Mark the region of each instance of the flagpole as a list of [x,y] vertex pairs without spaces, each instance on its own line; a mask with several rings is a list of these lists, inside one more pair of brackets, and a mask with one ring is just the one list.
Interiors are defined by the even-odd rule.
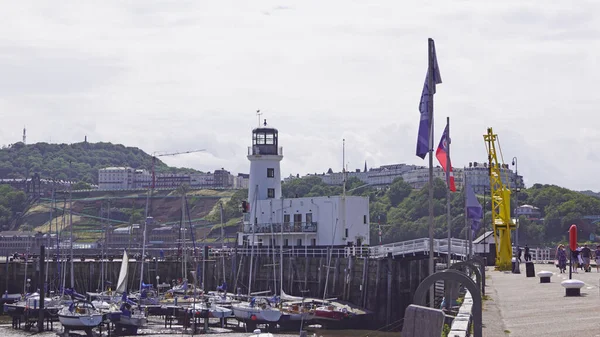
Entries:
[[447,247],[448,259],[447,268],[450,268],[451,264],[452,251],[451,238],[451,205],[450,198],[451,194],[450,187],[450,172],[451,168],[450,157],[450,146],[451,142],[450,131],[450,119],[451,118],[447,117],[447,131],[448,129],[447,138],[447,144],[446,167],[446,178],[447,188],[446,192],[447,206],[447,216],[448,238],[448,249]]
[[[464,196],[464,209],[465,229],[466,230],[465,237],[465,244],[468,245],[469,241],[469,235],[470,229],[468,225],[467,204],[467,192],[468,184],[466,172],[465,173],[463,180],[464,178],[465,191]],[[468,252],[468,248],[469,247],[465,246],[465,253],[467,261],[469,258]]]
[[[428,40],[428,74],[427,83],[429,90],[428,104],[429,112],[429,159],[429,275],[433,275],[434,271],[434,213],[433,196],[434,192],[433,185],[433,143],[434,127],[433,104],[434,87],[435,85],[434,81],[435,71],[434,66],[433,43],[435,42],[430,37]],[[429,290],[430,306],[432,309],[435,305],[434,296],[434,289],[432,285]]]

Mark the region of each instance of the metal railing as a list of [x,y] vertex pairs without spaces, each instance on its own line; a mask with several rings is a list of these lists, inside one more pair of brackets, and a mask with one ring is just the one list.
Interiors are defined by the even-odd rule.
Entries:
[[336,247],[330,248],[307,246],[284,246],[282,250],[280,246],[274,246],[270,247],[239,247],[236,249],[209,249],[209,259],[213,259],[230,256],[236,253],[242,255],[248,256],[252,255],[257,256],[273,256],[277,257],[281,254],[285,257],[327,257],[330,253],[333,258],[340,258],[352,256],[357,257],[370,257],[370,247]]
[[244,225],[244,233],[261,233],[272,234],[276,235],[282,233],[317,233],[317,222],[295,222],[293,223],[276,223],[270,224]]
[[[392,256],[422,253],[428,254],[430,250],[429,247],[429,238],[422,238],[421,239],[417,239],[394,243],[378,246],[370,247],[370,256],[374,258],[382,258],[391,254]],[[456,239],[451,239],[452,254],[461,255],[465,255],[468,250],[468,246],[466,240]],[[434,251],[438,253],[443,253],[447,254],[449,252],[447,239],[434,239]]]
[[276,155],[283,156],[283,147],[276,147],[275,145],[271,144],[262,144],[258,145],[248,146],[248,155]]

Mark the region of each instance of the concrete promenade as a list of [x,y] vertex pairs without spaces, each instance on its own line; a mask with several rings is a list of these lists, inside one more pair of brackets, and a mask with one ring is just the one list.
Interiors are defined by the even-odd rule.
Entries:
[[[490,267],[486,273],[487,277],[486,295],[490,298],[484,301],[483,308],[483,336],[492,337],[550,336],[579,337],[593,337],[600,336],[600,291],[599,287],[600,275],[595,268],[589,274],[579,270],[579,273],[573,273],[573,278],[584,282],[580,297],[566,297],[564,288],[559,283],[568,278],[568,269],[566,274],[560,274],[557,268],[550,264],[535,264],[536,277],[526,277],[524,262],[521,266],[521,274],[513,274],[509,272],[499,272]],[[554,272],[550,283],[541,284],[536,274],[542,270]]]

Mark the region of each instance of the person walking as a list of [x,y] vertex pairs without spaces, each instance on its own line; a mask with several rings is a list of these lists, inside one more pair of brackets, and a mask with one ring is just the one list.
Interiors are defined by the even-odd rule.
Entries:
[[522,251],[521,247],[517,246],[517,259],[520,264],[522,261],[521,259]]
[[557,266],[560,271],[561,274],[567,271],[567,254],[565,251],[565,246],[561,244],[556,249],[556,258]]
[[581,255],[582,260],[583,268],[585,272],[589,272],[591,271],[590,264],[591,255],[591,251],[587,244],[584,244],[584,247],[582,248],[580,253]]
[[598,245],[595,250],[594,255],[596,263],[597,272],[599,272],[600,274],[600,245]]
[[558,267],[560,271],[560,273],[565,273],[566,271],[567,257],[563,244],[560,244],[557,249],[557,253],[556,254],[558,263]]
[[524,257],[526,262],[532,261],[531,260],[530,250],[527,244],[526,245],[524,249],[524,254],[525,252]]
[[578,273],[579,256],[579,252],[580,253],[577,249],[572,251],[571,252],[571,268],[573,273]]

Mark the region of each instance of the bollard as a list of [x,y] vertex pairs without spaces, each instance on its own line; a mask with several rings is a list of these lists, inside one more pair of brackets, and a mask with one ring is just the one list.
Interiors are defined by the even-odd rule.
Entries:
[[581,296],[580,289],[584,286],[584,282],[577,280],[572,279],[570,280],[566,280],[560,283],[565,288],[567,297],[576,296]]
[[540,277],[540,283],[550,283],[551,281],[551,277],[553,274],[552,272],[546,271],[541,271],[537,273],[538,277]]
[[512,265],[512,273],[516,274],[520,274],[520,267],[516,257],[513,257],[511,261]]

